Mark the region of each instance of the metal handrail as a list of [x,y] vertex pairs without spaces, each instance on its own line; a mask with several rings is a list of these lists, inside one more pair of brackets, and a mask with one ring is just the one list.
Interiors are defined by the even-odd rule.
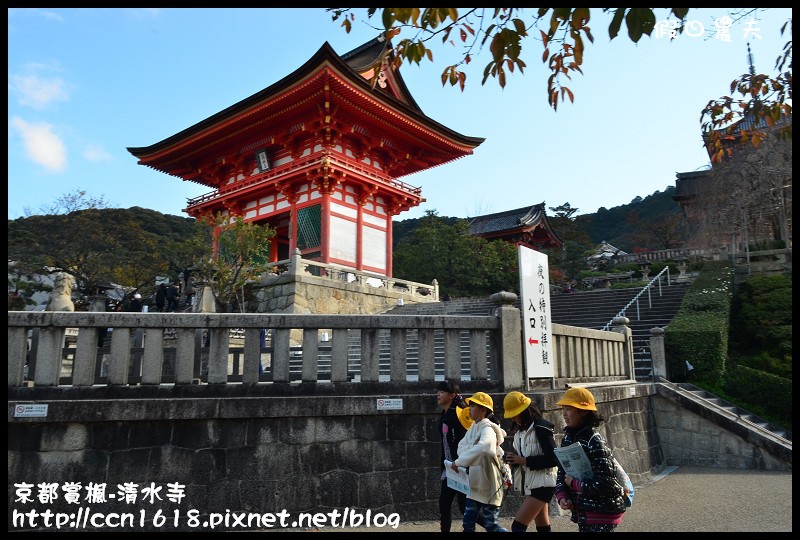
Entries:
[[637,318],[639,317],[638,306],[638,299],[646,292],[648,292],[648,296],[649,306],[652,307],[652,302],[649,293],[654,283],[658,280],[659,288],[659,296],[661,296],[661,282],[660,278],[666,271],[667,277],[667,286],[671,286],[669,270],[669,265],[667,265],[645,286],[642,289],[630,302],[607,323],[602,329],[604,331],[608,331],[612,325],[615,318],[624,317],[627,310],[629,308],[635,303],[637,303]]

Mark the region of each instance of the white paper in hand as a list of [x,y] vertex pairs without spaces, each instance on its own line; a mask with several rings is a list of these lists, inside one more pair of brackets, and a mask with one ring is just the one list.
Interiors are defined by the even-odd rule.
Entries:
[[561,465],[567,475],[580,479],[591,479],[593,475],[590,462],[585,452],[579,443],[575,443],[566,447],[558,448],[554,448],[554,453]]

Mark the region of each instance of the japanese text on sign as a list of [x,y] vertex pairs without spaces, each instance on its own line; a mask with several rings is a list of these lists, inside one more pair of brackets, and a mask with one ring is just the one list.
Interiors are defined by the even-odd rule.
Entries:
[[524,349],[527,377],[532,378],[545,377],[552,378],[554,374],[554,368],[552,360],[552,331],[550,319],[550,294],[548,256],[544,254],[523,246],[518,247],[521,300],[523,324]]

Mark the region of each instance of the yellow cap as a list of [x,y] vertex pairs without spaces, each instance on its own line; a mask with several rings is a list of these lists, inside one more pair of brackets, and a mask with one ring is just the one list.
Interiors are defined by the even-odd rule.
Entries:
[[512,391],[506,395],[503,402],[504,414],[504,419],[512,418],[523,412],[531,404],[531,399],[520,392],[516,391]]
[[561,400],[559,400],[555,405],[566,406],[571,406],[580,409],[597,411],[594,397],[588,389],[580,387],[574,387],[567,390]]
[[468,430],[474,422],[470,415],[468,407],[456,407],[457,411],[457,416],[461,425]]
[[491,397],[487,394],[483,392],[477,392],[472,396],[465,399],[465,402],[468,403],[472,402],[479,405],[483,406],[487,408],[493,413],[493,401]]

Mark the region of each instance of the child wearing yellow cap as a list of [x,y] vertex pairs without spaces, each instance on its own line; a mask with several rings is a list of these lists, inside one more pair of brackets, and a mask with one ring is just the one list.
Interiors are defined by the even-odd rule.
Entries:
[[467,498],[463,521],[463,532],[474,532],[476,524],[481,517],[486,532],[508,532],[499,523],[499,515],[502,502],[504,485],[500,472],[500,460],[504,452],[500,446],[504,440],[506,434],[494,417],[493,412],[493,399],[485,392],[477,392],[464,400],[469,406],[470,416],[474,422],[458,445],[458,457],[450,466],[457,471],[459,467],[468,468],[470,494]]
[[506,452],[505,457],[506,462],[514,466],[514,489],[523,493],[525,497],[511,525],[511,532],[525,532],[532,521],[536,524],[536,532],[551,532],[549,512],[549,503],[555,492],[558,461],[554,453],[555,444],[553,424],[544,419],[541,411],[529,397],[518,391],[512,391],[505,396],[503,404],[505,418],[513,420],[513,426],[508,434],[513,434],[513,451]]
[[556,486],[556,497],[561,509],[572,511],[571,520],[578,524],[578,532],[613,532],[621,521],[625,511],[624,488],[617,482],[613,456],[604,439],[595,429],[605,420],[598,411],[593,394],[586,388],[574,387],[567,390],[561,400],[555,404],[562,406],[562,413],[565,424],[561,448],[577,443],[582,446],[591,464],[592,473],[591,478],[575,478],[566,474],[564,468],[559,464]]

